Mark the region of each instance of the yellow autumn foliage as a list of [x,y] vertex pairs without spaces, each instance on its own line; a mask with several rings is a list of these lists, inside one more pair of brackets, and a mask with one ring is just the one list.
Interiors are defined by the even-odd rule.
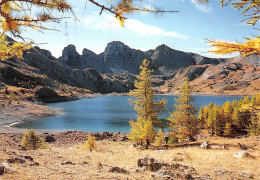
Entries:
[[224,55],[238,52],[242,54],[243,56],[247,56],[255,54],[258,54],[260,57],[260,36],[257,37],[253,39],[249,38],[246,39],[248,40],[244,43],[236,42],[216,41],[214,41],[208,40],[208,42],[212,48],[213,49],[208,52],[211,52],[215,54],[220,54]]

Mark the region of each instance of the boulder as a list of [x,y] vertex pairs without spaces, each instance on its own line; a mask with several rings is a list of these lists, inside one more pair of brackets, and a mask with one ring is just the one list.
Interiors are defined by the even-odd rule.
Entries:
[[158,161],[153,158],[145,157],[147,158],[139,159],[138,159],[137,163],[139,168],[140,167],[146,167],[146,170],[155,171],[159,170],[160,169],[164,166],[167,166],[165,167],[169,166],[169,163],[164,162],[162,161]]
[[5,167],[2,165],[0,165],[0,175],[2,175],[5,171]]
[[22,156],[16,155],[18,156],[12,156],[12,157],[7,159],[7,162],[10,163],[21,163],[22,164],[26,162],[26,159]]
[[236,158],[244,158],[255,159],[255,157],[247,152],[248,151],[240,151],[235,153],[232,155],[232,156]]
[[34,162],[27,165],[31,166],[37,166],[41,165],[37,162]]
[[228,147],[224,145],[220,145],[218,149],[223,150],[229,150],[229,148]]
[[218,175],[222,175],[229,172],[228,170],[224,169],[214,169],[215,174]]
[[62,165],[73,165],[75,164],[70,161],[65,161],[60,164]]
[[244,173],[240,173],[239,176],[240,177],[251,179],[254,179],[254,176],[249,174]]
[[211,149],[211,147],[207,141],[206,141],[204,142],[200,145],[201,150],[202,149]]
[[109,168],[109,172],[114,172],[119,173],[128,174],[130,173],[126,170],[122,168],[116,166],[112,166]]
[[2,163],[2,167],[3,166],[5,170],[10,170],[11,171],[15,169],[10,165],[7,163]]
[[55,138],[52,136],[49,135],[45,137],[45,142],[55,142]]

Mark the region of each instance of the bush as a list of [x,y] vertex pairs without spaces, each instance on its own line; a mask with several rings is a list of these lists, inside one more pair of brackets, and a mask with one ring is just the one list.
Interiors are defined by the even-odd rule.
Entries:
[[31,149],[35,150],[41,148],[45,148],[47,147],[43,140],[39,137],[39,135],[35,133],[35,131],[31,129],[31,130],[28,131],[26,130],[23,137],[22,138],[21,145],[26,147],[27,149]]
[[88,139],[86,143],[85,149],[92,151],[92,150],[96,149],[96,142],[94,138],[90,133],[88,136]]

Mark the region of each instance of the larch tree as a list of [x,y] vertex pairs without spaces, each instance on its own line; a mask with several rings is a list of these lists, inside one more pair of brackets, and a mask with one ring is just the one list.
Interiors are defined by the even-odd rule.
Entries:
[[177,138],[181,140],[182,140],[188,137],[188,138],[193,139],[193,137],[198,131],[198,121],[196,115],[197,109],[191,102],[195,99],[191,96],[192,90],[191,86],[189,84],[188,77],[186,77],[180,91],[181,93],[178,99],[175,99],[176,103],[174,106],[175,106],[175,111],[172,113],[170,113],[170,117],[167,119],[169,122],[172,133]]
[[[22,32],[27,30],[27,28],[31,28],[39,31],[51,29],[43,25],[47,22],[51,22],[58,23],[64,18],[64,13],[68,12],[76,17],[73,12],[71,5],[65,0],[1,0],[0,3],[0,60],[4,60],[15,57],[22,58],[22,52],[27,49],[30,49],[34,43],[33,41],[26,42],[28,41],[23,37]],[[100,7],[101,10],[99,14],[101,15],[103,11],[107,11],[114,14],[119,21],[119,23],[123,26],[126,15],[137,11],[154,13],[179,12],[177,11],[171,11],[163,10],[156,8],[146,8],[145,3],[140,0],[107,0],[107,2],[100,3],[94,0],[86,0],[86,6],[88,2]],[[10,40],[6,35],[11,35],[11,36],[22,40],[22,42],[15,42]],[[53,14],[59,11],[62,15]]]
[[[211,40],[207,40],[207,44],[208,42],[212,48],[213,49],[208,52],[211,52],[215,54],[230,54],[238,52],[245,56],[256,54],[260,57],[260,36],[254,36],[253,38],[247,37],[245,37],[246,41],[244,43],[240,42],[231,42],[223,41]],[[221,7],[227,6],[227,5],[231,3],[234,8],[240,11],[242,11],[241,13],[247,18],[243,20],[249,25],[253,26],[259,21],[260,17],[260,1],[258,0],[238,0],[234,2],[234,0],[220,0],[220,3]],[[197,0],[197,2],[202,3],[207,3],[210,1],[208,0]],[[260,29],[255,28],[258,32]]]
[[[21,34],[24,31],[26,31],[26,28],[31,28],[40,31],[45,29],[49,29],[42,24],[49,22],[53,22],[58,23],[64,17],[55,17],[52,12],[57,11],[63,13],[67,11],[73,12],[71,6],[64,0],[2,0],[0,3],[0,49],[0,59],[3,60],[14,57],[21,58],[23,50],[31,48],[32,42],[26,42],[24,38]],[[14,37],[22,39],[22,42],[15,42],[7,37],[7,33],[8,34]],[[34,11],[34,13],[31,12]]]
[[137,120],[135,123],[132,119],[130,122],[131,130],[130,135],[130,139],[131,139],[141,144],[145,144],[146,148],[148,148],[149,144],[153,141],[156,133],[155,127],[162,127],[163,125],[159,115],[165,107],[166,103],[165,99],[159,100],[161,101],[156,101],[154,88],[153,90],[152,85],[152,78],[151,76],[152,70],[149,69],[149,61],[144,59],[140,68],[140,72],[135,83],[135,89],[128,94],[134,98],[130,99],[130,103],[135,106],[133,107],[137,113]]

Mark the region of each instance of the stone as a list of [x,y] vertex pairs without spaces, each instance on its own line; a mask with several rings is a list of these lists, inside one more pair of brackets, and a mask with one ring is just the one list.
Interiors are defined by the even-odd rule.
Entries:
[[240,173],[239,176],[240,177],[249,178],[250,179],[254,179],[254,176],[249,174],[244,173]]
[[114,172],[118,173],[129,174],[129,171],[126,170],[122,168],[115,166],[111,166],[110,165],[109,172]]
[[134,144],[130,146],[128,147],[130,148],[135,148],[137,146]]
[[146,167],[146,169],[152,171],[156,171],[163,167],[164,166],[169,166],[169,163],[164,162],[162,161],[158,161],[153,158],[145,157],[147,158],[139,159],[138,159],[137,163],[139,168],[140,167]]
[[33,161],[33,158],[30,156],[23,156],[24,158],[28,160]]
[[241,145],[243,144],[238,143],[240,149],[243,150],[247,150],[248,149],[246,145]]
[[37,166],[41,165],[37,162],[34,162],[27,165],[31,166]]
[[228,170],[224,169],[214,169],[215,174],[218,175],[222,175],[229,172]]
[[172,161],[183,161],[185,159],[182,157],[173,156],[172,159]]
[[89,164],[89,162],[84,161],[80,164],[82,165]]
[[10,165],[7,163],[2,163],[2,165],[4,168],[4,169],[12,171],[13,170],[15,169]]
[[22,164],[26,162],[26,159],[22,156],[16,155],[18,156],[12,156],[12,157],[7,159],[7,162],[10,163],[21,163]]
[[62,165],[73,165],[75,164],[70,161],[65,161],[60,164]]
[[52,136],[49,135],[45,137],[45,142],[55,142],[55,138]]
[[0,175],[2,175],[5,171],[5,167],[2,165],[0,165]]
[[99,170],[103,168],[102,162],[101,164],[100,161],[97,165],[97,169],[99,169]]
[[229,148],[228,147],[224,145],[220,145],[218,149],[223,150],[229,150]]
[[202,149],[211,149],[211,148],[208,142],[206,141],[204,142],[200,145],[201,150]]
[[255,159],[255,157],[247,152],[248,151],[240,151],[235,153],[232,155],[232,156],[236,158],[244,158]]
[[18,145],[18,149],[17,147],[18,150],[26,151],[27,150],[26,147],[22,146],[23,145]]

